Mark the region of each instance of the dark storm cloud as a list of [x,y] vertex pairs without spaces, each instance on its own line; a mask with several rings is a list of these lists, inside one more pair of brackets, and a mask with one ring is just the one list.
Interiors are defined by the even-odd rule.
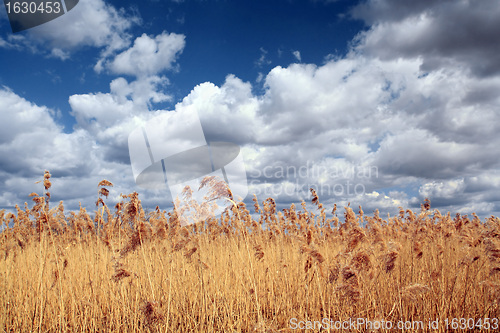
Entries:
[[421,69],[427,71],[452,65],[457,63],[470,69],[473,74],[480,77],[490,76],[500,72],[500,40],[498,32],[500,28],[500,2],[494,0],[476,1],[439,1],[435,0],[413,1],[382,0],[378,1],[370,0],[354,9],[352,13],[353,17],[364,20],[368,24],[373,24],[367,32],[361,33],[358,37],[359,49],[384,59],[396,59],[400,57],[413,58],[422,57],[423,61]]
[[456,2],[456,0],[418,0],[412,1],[390,0],[367,0],[352,9],[351,15],[355,18],[364,20],[367,25],[371,25],[383,21],[391,22],[404,20],[406,17],[412,16],[439,5]]

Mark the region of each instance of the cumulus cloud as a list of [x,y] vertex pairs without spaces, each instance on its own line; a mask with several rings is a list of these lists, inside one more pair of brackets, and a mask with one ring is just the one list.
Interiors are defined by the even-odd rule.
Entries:
[[55,111],[43,106],[36,105],[24,99],[7,88],[3,87],[0,91],[0,114],[3,120],[0,125],[0,149],[1,161],[0,182],[2,189],[13,196],[7,200],[1,200],[0,206],[8,206],[9,202],[22,203],[30,192],[41,192],[34,184],[33,175],[43,176],[44,169],[48,169],[59,177],[86,178],[93,170],[93,164],[96,160],[93,151],[90,136],[83,131],[78,131],[68,134],[63,132],[61,127],[54,121]]
[[448,199],[454,199],[458,194],[462,193],[465,187],[464,179],[457,179],[455,180],[449,180],[442,182],[433,182],[424,184],[420,187],[419,191],[422,196],[428,197]]
[[163,32],[163,33],[152,38],[148,35],[144,34],[136,39],[132,47],[115,56],[113,60],[99,65],[95,69],[99,71],[103,67],[107,67],[113,74],[125,74],[140,77],[154,75],[165,70],[173,69],[174,63],[179,55],[182,51],[185,45],[185,39],[184,35]]
[[117,163],[129,163],[127,140],[129,133],[139,125],[154,116],[155,112],[150,112],[152,105],[160,102],[169,101],[172,97],[162,92],[163,88],[168,81],[165,77],[152,76],[143,78],[130,82],[121,77],[114,80],[110,83],[110,93],[93,93],[73,95],[69,97],[69,103],[72,109],[71,113],[77,122],[76,128],[83,129],[93,137],[101,146],[104,158],[108,161],[113,161]]
[[[130,193],[135,187],[128,154],[127,139],[131,131],[153,117],[166,111],[149,112],[136,106],[133,100],[119,100],[122,96],[127,94],[127,84],[132,89],[138,89],[128,96],[133,96],[141,91],[133,82],[129,84],[123,78],[113,81],[110,93],[74,95],[69,98],[77,124],[71,133],[65,133],[62,126],[56,122],[57,112],[49,108],[31,103],[4,86],[0,91],[0,116],[6,121],[0,122],[0,184],[3,193],[0,197],[0,208],[12,209],[14,205],[30,200],[28,194],[32,192],[43,193],[43,186],[34,182],[42,179],[45,168],[53,174],[52,203],[63,199],[66,209],[78,209],[79,202],[90,210],[95,202],[97,183],[103,179],[109,179],[116,185],[111,189],[110,204],[120,200],[120,193]],[[168,193],[146,192],[145,205],[160,205],[168,207],[169,201]]]
[[[292,64],[288,68],[276,67],[270,71],[265,80],[266,93],[263,97],[263,103],[260,113],[265,120],[266,127],[262,129],[259,142],[263,144],[274,144],[290,142],[300,142],[309,138],[329,133],[329,142],[342,145],[350,128],[363,129],[356,137],[352,137],[352,142],[364,141],[376,138],[384,129],[387,125],[372,120],[386,118],[388,111],[380,106],[385,104],[401,89],[398,85],[398,77],[391,78],[392,74],[384,72],[381,68],[384,64],[377,62],[368,62],[364,59],[344,59],[337,61],[331,61],[322,66],[307,64]],[[409,71],[414,70],[413,63],[407,63],[399,69]],[[391,80],[395,83],[389,88],[386,80]],[[398,117],[394,117],[391,121],[397,122]]]
[[182,102],[176,105],[176,110],[180,112],[195,110],[199,115],[206,137],[208,141],[227,141],[242,144],[255,141],[255,131],[259,128],[260,120],[256,117],[259,106],[258,97],[253,96],[251,92],[252,88],[250,84],[244,82],[233,75],[228,75],[226,79],[225,83],[220,87],[208,82],[199,85],[194,88],[189,95],[184,98]]

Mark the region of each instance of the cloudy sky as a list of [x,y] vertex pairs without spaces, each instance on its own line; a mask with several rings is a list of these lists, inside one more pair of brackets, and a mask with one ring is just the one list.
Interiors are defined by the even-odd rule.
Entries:
[[5,8],[0,9],[0,209],[12,209],[15,204],[23,205],[31,192],[43,192],[39,183],[45,169],[53,174],[52,201],[64,200],[67,209],[78,209],[78,202],[92,210],[97,196],[97,183],[104,178],[115,184],[108,203],[117,202],[121,193],[139,192],[144,206],[170,208],[172,199],[169,190],[143,190],[135,184],[127,142],[131,132],[157,116],[197,111],[207,141],[224,141],[240,145],[250,191],[245,201],[250,203],[254,192],[261,201],[272,195],[282,208],[309,198],[308,187],[314,187],[325,206],[361,205],[368,215],[377,208],[383,213],[396,214],[399,206],[418,210],[425,197],[430,197],[433,207],[454,214],[500,215],[500,35],[500,2],[493,0],[365,0],[256,0],[248,1],[202,0],[141,1],[81,0],[77,6],[60,18],[26,31],[12,33]]

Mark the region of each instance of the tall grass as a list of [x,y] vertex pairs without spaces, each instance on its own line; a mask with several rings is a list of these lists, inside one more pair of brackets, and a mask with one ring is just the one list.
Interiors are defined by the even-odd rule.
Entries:
[[[113,214],[105,202],[111,182],[100,182],[94,218],[82,206],[78,212],[65,213],[63,203],[49,208],[50,175],[47,171],[44,177],[45,195],[32,194],[34,206],[16,207],[16,214],[0,212],[0,223],[14,225],[0,233],[0,330],[7,332],[115,332],[292,332],[299,323],[310,331],[320,331],[319,323],[364,319],[372,321],[424,323],[423,331],[444,332],[450,329],[453,318],[479,319],[500,317],[500,218],[491,217],[482,222],[477,216],[443,215],[426,201],[419,212],[401,209],[399,215],[383,220],[376,211],[370,216],[346,206],[340,219],[335,206],[329,219],[315,191],[311,190],[312,201],[317,209],[307,211],[305,203],[278,212],[272,197],[260,202],[254,197],[253,216],[243,202],[234,202],[230,191],[214,179],[207,179],[204,184],[213,188],[212,198],[227,197],[232,205],[218,218],[210,218],[193,225],[183,226],[177,212],[153,211],[146,215],[137,193],[123,195]],[[367,332],[375,327],[360,325],[341,330]],[[439,320],[439,327],[427,327],[430,320]],[[416,331],[408,328],[399,331]]]

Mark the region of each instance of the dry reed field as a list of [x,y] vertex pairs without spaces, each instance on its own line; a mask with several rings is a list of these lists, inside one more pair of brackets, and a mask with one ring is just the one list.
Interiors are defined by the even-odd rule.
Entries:
[[0,223],[13,226],[0,233],[0,330],[6,332],[357,332],[429,332],[498,331],[500,314],[500,219],[493,216],[482,222],[477,216],[443,215],[426,200],[418,212],[401,209],[398,216],[382,219],[377,212],[369,216],[348,206],[341,213],[333,206],[333,217],[329,218],[315,191],[310,191],[315,210],[308,210],[305,203],[278,212],[272,197],[260,202],[254,197],[254,207],[247,208],[243,202],[234,202],[230,191],[214,178],[205,179],[203,185],[211,188],[211,199],[224,197],[232,204],[221,216],[204,220],[192,225],[182,226],[180,212],[155,210],[146,214],[137,193],[122,196],[123,200],[111,209],[105,204],[112,183],[105,181],[99,183],[96,207],[91,215],[83,206],[78,212],[65,212],[62,202],[57,205],[50,202],[50,174],[46,171],[43,183],[45,194],[32,194],[33,206],[17,207],[17,214],[0,212]]

